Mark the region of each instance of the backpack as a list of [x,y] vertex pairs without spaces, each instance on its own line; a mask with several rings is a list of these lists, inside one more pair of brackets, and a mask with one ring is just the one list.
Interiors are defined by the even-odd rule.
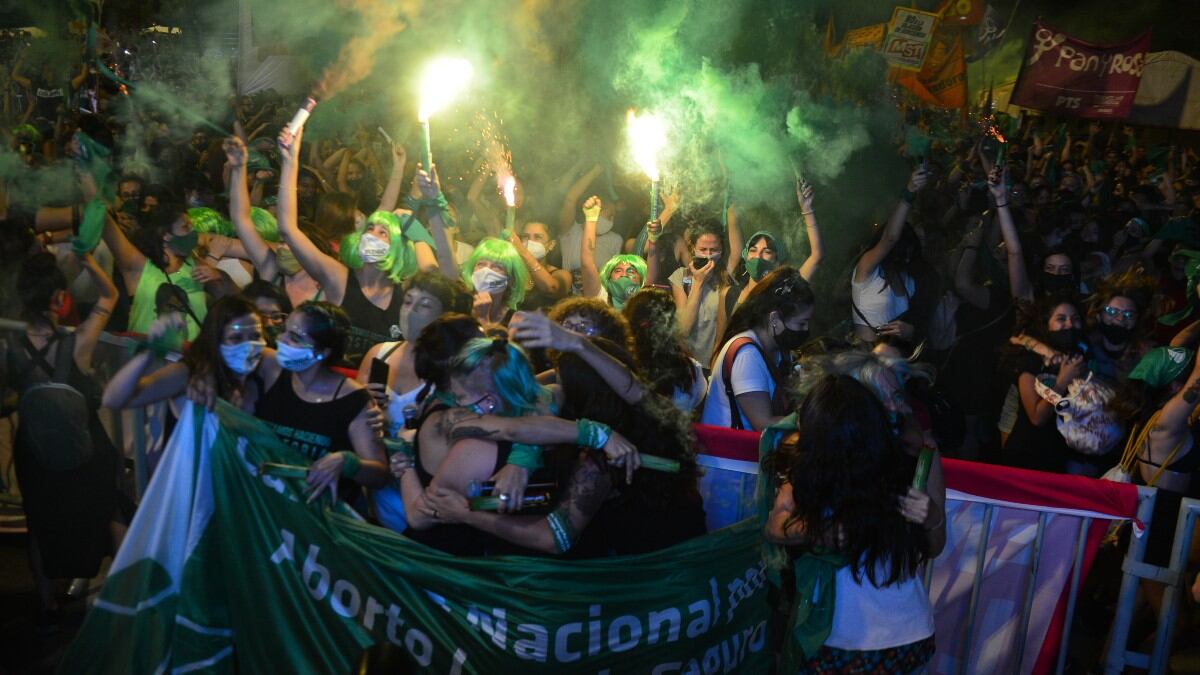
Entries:
[[[724,389],[729,404],[730,414],[730,428],[737,430],[744,430],[741,412],[737,404],[731,380],[735,360],[738,353],[746,346],[752,346],[767,364],[772,376],[776,381],[776,389],[777,395],[782,385],[776,369],[771,366],[760,346],[751,337],[740,337],[733,340],[725,351],[721,372]],[[774,413],[776,406],[775,396],[772,401]]]
[[[91,407],[85,395],[69,383],[73,364],[74,335],[61,339],[57,335],[41,350],[37,350],[25,335],[21,341],[22,349],[11,352],[15,366],[10,372],[22,374],[26,384],[20,395],[17,408],[21,434],[34,458],[47,470],[59,472],[74,470],[88,463],[93,456],[94,446],[90,431]],[[57,363],[52,367],[46,359],[47,352],[57,344]],[[49,379],[38,378],[34,370],[41,370]]]

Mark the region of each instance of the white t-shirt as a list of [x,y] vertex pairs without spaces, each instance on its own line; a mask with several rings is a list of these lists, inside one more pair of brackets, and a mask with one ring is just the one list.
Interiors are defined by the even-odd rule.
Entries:
[[[922,640],[934,634],[934,624],[930,602],[921,579],[917,576],[909,577],[884,588],[875,587],[863,572],[859,582],[855,582],[851,565],[837,570],[834,614],[830,634],[824,644],[841,650],[872,651],[893,648]],[[886,578],[885,565],[878,565],[876,578]]]
[[[576,223],[559,235],[559,250],[561,254],[562,268],[574,274],[580,269],[580,249],[582,233],[582,224]],[[610,230],[602,234],[598,231],[594,256],[597,268],[602,268],[610,258],[621,253],[624,242],[619,233]]]
[[867,325],[863,320],[864,316],[871,327],[876,328],[894,320],[909,308],[909,300],[915,291],[915,284],[911,276],[904,274],[904,282],[907,296],[899,296],[892,287],[887,286],[880,267],[876,266],[870,276],[862,282],[855,282],[854,271],[851,272],[851,299],[858,311],[851,310],[853,325]]
[[[772,398],[777,385],[759,349],[746,345],[738,351],[733,362],[731,374],[732,389],[735,396],[752,392],[763,392]],[[722,347],[714,364],[708,387],[708,392],[700,422],[705,424],[732,428],[730,407],[723,378],[723,365],[727,351],[732,343],[740,337],[749,337],[758,344],[753,330],[736,335]],[[745,415],[739,408],[743,429],[749,430],[754,429]]]

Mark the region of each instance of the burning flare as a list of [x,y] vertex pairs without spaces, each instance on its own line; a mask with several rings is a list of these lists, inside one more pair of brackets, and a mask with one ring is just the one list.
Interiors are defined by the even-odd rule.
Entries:
[[420,106],[418,120],[426,123],[432,115],[445,107],[464,89],[472,74],[472,68],[469,62],[460,58],[441,58],[435,60],[428,65],[421,83],[420,94]]
[[516,199],[515,195],[516,189],[516,181],[514,176],[510,175],[503,178],[502,190],[506,205],[511,208],[516,207]]
[[658,181],[660,176],[657,161],[657,156],[666,145],[666,133],[663,123],[657,116],[647,113],[639,115],[631,108],[628,112],[628,131],[631,150],[635,161],[641,170],[653,181]]

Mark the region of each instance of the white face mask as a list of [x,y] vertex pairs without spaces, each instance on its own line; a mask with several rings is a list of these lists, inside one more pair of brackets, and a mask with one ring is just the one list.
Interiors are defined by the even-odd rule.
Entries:
[[240,375],[244,375],[253,371],[261,360],[263,348],[267,345],[262,341],[245,341],[231,345],[221,344],[219,347],[221,355],[227,367],[234,372]]
[[547,253],[545,245],[540,242],[532,240],[529,240],[524,243],[526,249],[536,260],[540,261],[544,259]]
[[472,276],[472,282],[474,287],[477,292],[499,293],[504,291],[508,286],[508,278],[492,269],[486,267],[475,270]]
[[313,365],[323,359],[323,355],[315,355],[312,347],[297,347],[281,341],[277,345],[277,359],[281,367],[289,371],[298,372],[306,370]]
[[370,234],[363,234],[359,240],[358,251],[359,255],[364,262],[370,264],[376,263],[386,258],[390,249],[390,243]]

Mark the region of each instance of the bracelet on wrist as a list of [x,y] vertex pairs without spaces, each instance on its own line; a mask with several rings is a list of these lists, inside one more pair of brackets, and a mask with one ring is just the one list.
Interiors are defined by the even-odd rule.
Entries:
[[900,195],[902,200],[911,206],[915,203],[916,193],[910,190],[907,187],[902,190]]
[[1008,202],[1001,203],[996,203],[996,208],[1005,208],[1009,206],[1009,202]]

